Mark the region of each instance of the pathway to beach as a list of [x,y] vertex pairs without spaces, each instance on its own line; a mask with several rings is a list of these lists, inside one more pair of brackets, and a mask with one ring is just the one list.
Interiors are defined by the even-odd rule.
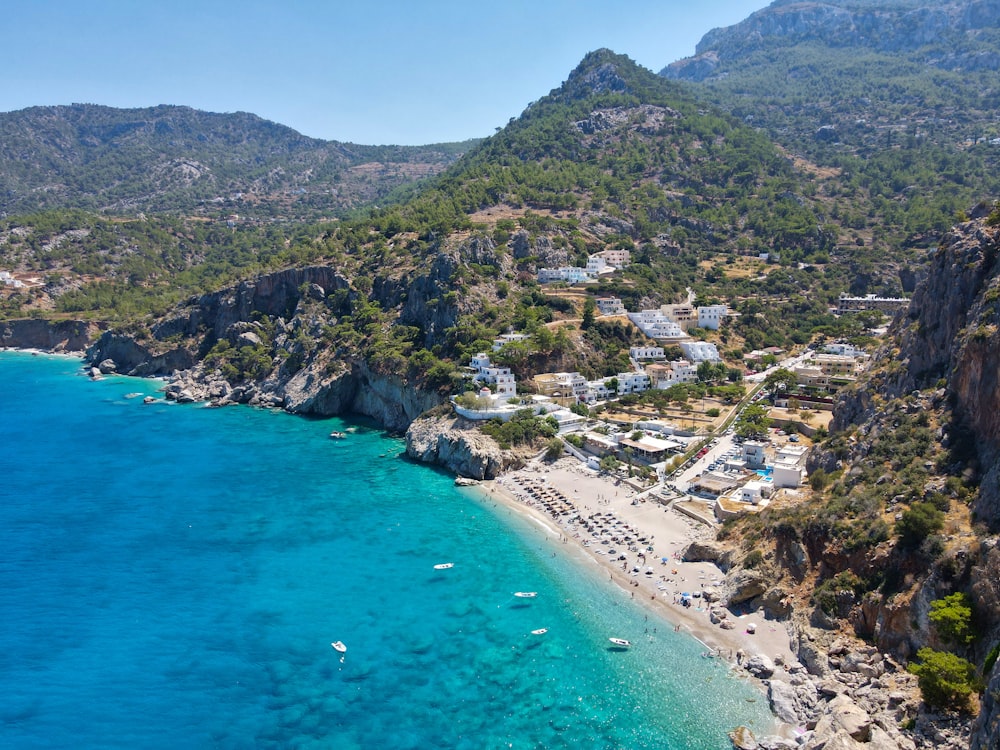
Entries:
[[[549,530],[554,552],[561,548],[568,554],[582,554],[606,568],[608,574],[632,598],[643,601],[676,628],[688,632],[705,644],[708,651],[736,663],[740,651],[748,658],[759,653],[779,663],[796,664],[783,624],[766,620],[758,613],[747,615],[727,614],[736,626],[727,630],[709,621],[709,607],[701,593],[722,583],[723,575],[715,564],[682,562],[681,555],[692,541],[715,537],[711,528],[655,501],[636,499],[640,493],[627,485],[589,469],[575,459],[563,458],[553,464],[532,461],[527,467],[481,485],[490,498],[533,516]],[[691,594],[691,607],[682,606],[683,593]]]

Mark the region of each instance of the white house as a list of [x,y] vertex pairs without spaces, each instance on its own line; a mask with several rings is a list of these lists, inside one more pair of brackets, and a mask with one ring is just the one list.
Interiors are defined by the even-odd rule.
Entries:
[[688,360],[676,360],[668,363],[659,363],[646,366],[645,370],[651,381],[651,387],[655,389],[666,389],[679,383],[697,382],[697,370]]
[[599,311],[604,315],[617,315],[624,314],[626,311],[622,302],[619,298],[613,297],[608,298],[596,298],[596,305]]
[[804,468],[796,464],[783,462],[779,460],[774,461],[772,478],[774,487],[795,488],[800,486],[805,475]]
[[612,395],[607,386],[606,380],[602,379],[601,380],[587,381],[584,395],[581,400],[588,404],[598,401],[605,401]]
[[650,388],[650,377],[643,372],[627,372],[620,373],[616,376],[618,383],[618,395],[643,392]]
[[713,362],[721,361],[716,345],[712,343],[700,341],[681,341],[680,346],[686,358],[692,362],[712,361]]
[[478,353],[471,360],[470,366],[477,372],[473,377],[473,382],[480,383],[485,383],[490,386],[491,396],[494,400],[505,400],[516,397],[516,386],[515,377],[509,368],[503,367],[493,367],[488,355],[484,353]]
[[761,442],[748,440],[744,442],[742,451],[743,459],[747,467],[752,468],[763,468],[765,464],[765,444]]
[[595,254],[588,257],[588,260],[586,266],[586,270],[590,275],[595,276],[604,272],[614,270],[614,269],[610,267],[605,258],[600,255]]
[[713,305],[711,306],[703,306],[697,308],[698,320],[698,327],[713,330],[718,330],[722,321],[728,314],[728,309],[726,305]]
[[747,503],[758,505],[764,496],[769,494],[770,489],[764,482],[758,481],[749,481],[739,488],[735,494],[735,499]]
[[629,313],[628,317],[643,333],[652,338],[663,339],[677,339],[686,338],[686,334],[678,323],[670,319],[660,310],[644,310],[637,313]]
[[539,283],[547,283],[561,281],[569,283],[580,283],[590,280],[593,275],[586,268],[572,267],[567,266],[556,269],[544,268],[539,269],[538,274],[538,279]]
[[529,334],[517,333],[509,333],[507,334],[503,334],[494,340],[492,347],[494,352],[499,351],[504,345],[521,341],[531,338]]
[[857,348],[849,343],[839,342],[825,344],[823,351],[827,353],[855,358],[860,357],[865,355],[864,350]]
[[629,352],[629,356],[633,359],[640,360],[663,359],[665,355],[663,347],[630,347]]
[[617,268],[621,268],[630,264],[630,251],[625,249],[608,249],[595,254],[604,258],[608,265]]

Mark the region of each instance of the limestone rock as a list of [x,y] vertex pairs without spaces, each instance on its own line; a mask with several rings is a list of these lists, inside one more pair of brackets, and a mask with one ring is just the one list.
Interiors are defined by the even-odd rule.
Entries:
[[760,679],[768,679],[773,675],[775,668],[771,659],[764,655],[758,654],[750,658],[745,667],[748,672]]
[[763,573],[755,570],[742,569],[728,575],[725,580],[724,588],[727,593],[725,598],[730,607],[750,600],[763,594],[768,588],[767,580]]
[[757,750],[759,746],[757,741],[752,731],[747,726],[739,726],[728,734],[733,746],[737,750]]
[[683,553],[682,558],[684,562],[709,562],[718,563],[722,557],[727,554],[727,550],[723,545],[711,540],[697,540],[690,543]]
[[830,702],[831,714],[835,723],[854,739],[860,742],[868,742],[871,738],[872,721],[870,716],[848,698],[844,696],[839,696]]
[[492,479],[510,464],[510,458],[493,439],[480,432],[473,423],[455,416],[445,417],[421,418],[412,423],[406,433],[406,454],[420,461],[438,464],[461,476],[477,479]]
[[768,699],[772,712],[783,722],[794,725],[798,724],[800,720],[796,706],[795,693],[795,688],[783,680],[771,679],[768,686]]
[[114,361],[110,358],[106,358],[100,362],[97,366],[101,374],[111,374],[117,372],[117,367]]
[[240,334],[237,339],[237,347],[250,346],[254,347],[263,345],[261,337],[256,333],[251,331],[247,331]]

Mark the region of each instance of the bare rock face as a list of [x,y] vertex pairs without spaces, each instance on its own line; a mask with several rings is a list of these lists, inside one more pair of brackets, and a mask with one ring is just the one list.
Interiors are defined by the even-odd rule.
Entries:
[[80,352],[86,349],[97,330],[95,325],[80,321],[68,321],[52,322],[39,319],[24,319],[0,322],[0,347],[6,347],[28,349],[40,349],[59,352]]
[[970,742],[970,750],[985,750],[1000,747],[1000,666],[994,665],[991,675],[987,675],[987,688],[982,699],[980,714],[977,718]]
[[768,581],[764,574],[756,570],[741,569],[727,576],[724,585],[726,594],[725,598],[729,606],[737,605],[755,598],[765,593],[768,588]]
[[406,451],[409,456],[426,463],[434,463],[442,466],[460,476],[476,479],[492,479],[508,467],[511,460],[493,439],[479,432],[474,423],[456,416],[416,419],[406,431]]
[[688,562],[711,562],[716,564],[724,571],[728,570],[732,563],[732,552],[723,545],[712,540],[697,540],[690,543],[683,553],[683,561]]

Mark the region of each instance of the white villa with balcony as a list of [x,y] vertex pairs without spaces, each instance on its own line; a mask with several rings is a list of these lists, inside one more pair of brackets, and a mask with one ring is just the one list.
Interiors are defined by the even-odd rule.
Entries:
[[486,353],[479,353],[472,358],[470,365],[475,372],[473,376],[473,382],[487,384],[489,393],[480,392],[480,395],[489,397],[495,401],[505,401],[516,396],[516,386],[515,377],[509,368],[503,367],[494,367]]

